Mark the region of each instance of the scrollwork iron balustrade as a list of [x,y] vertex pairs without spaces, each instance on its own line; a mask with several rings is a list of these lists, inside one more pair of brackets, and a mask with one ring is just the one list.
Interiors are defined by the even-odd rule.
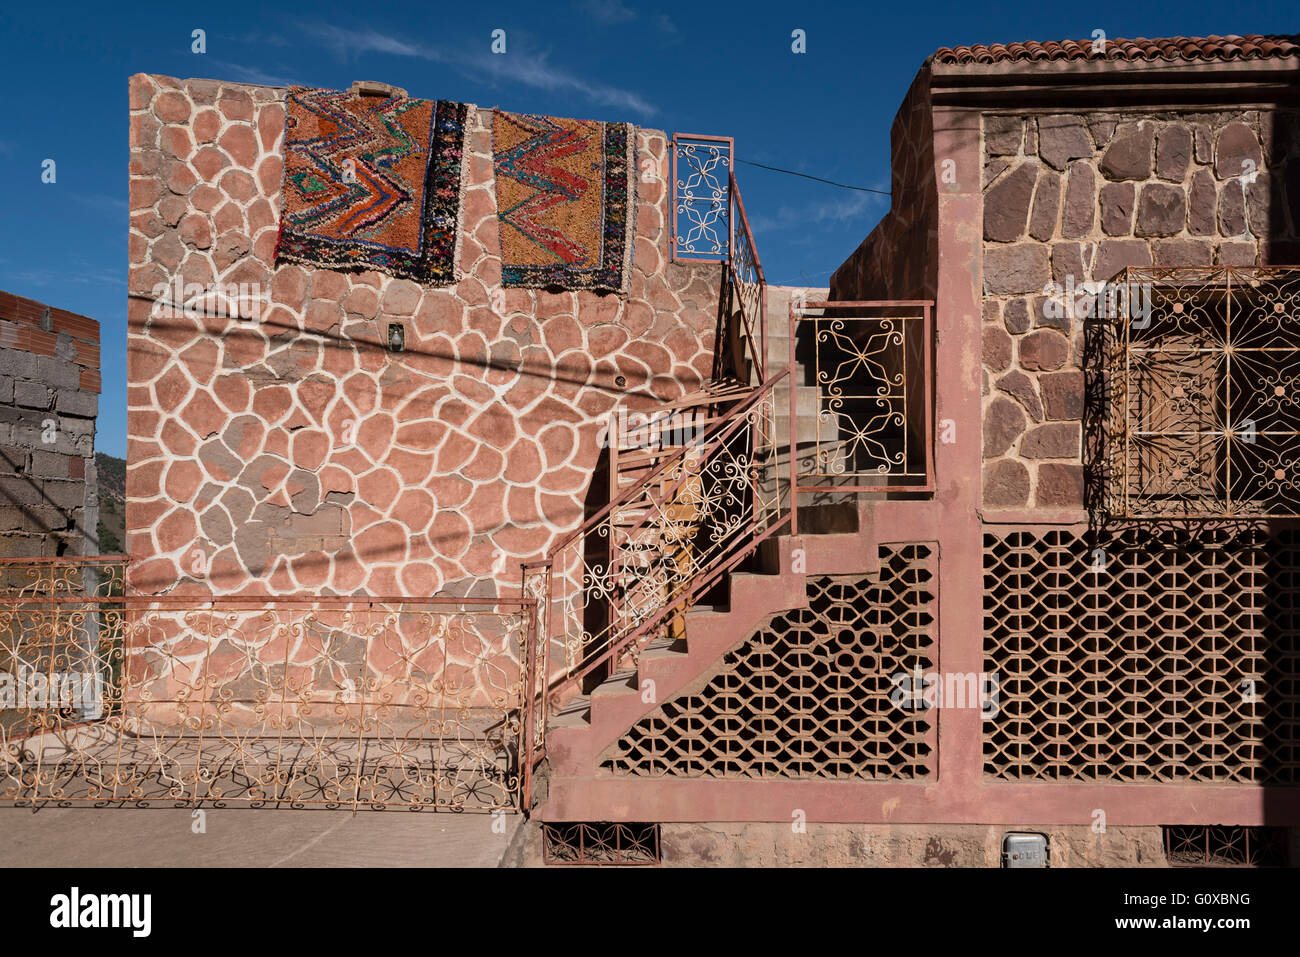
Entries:
[[[18,570],[12,562],[0,569],[26,586],[0,591],[0,670],[20,692],[0,708],[0,799],[23,804],[182,805],[382,808],[402,807],[414,810],[517,810],[527,802],[529,765],[523,760],[529,724],[527,676],[522,667],[535,633],[533,602],[521,600],[358,598],[116,597],[71,593],[64,586],[86,572],[60,566]],[[66,695],[66,674],[90,674]],[[84,636],[98,632],[98,644],[88,647]],[[91,651],[73,657],[65,647]]]
[[674,134],[672,140],[672,187],[671,254],[674,261],[718,262],[726,260],[730,253],[732,222],[730,188],[734,144],[731,138]]
[[813,435],[797,434],[796,381],[790,380],[790,436],[792,483],[798,492],[866,491],[920,492],[933,490],[930,317],[931,301],[811,302],[791,304],[790,337],[795,342],[801,325],[811,326],[813,384],[818,392]]
[[537,673],[545,676],[546,693],[539,722],[543,740],[547,711],[563,702],[564,693],[590,676],[604,677],[628,660],[634,662],[651,639],[674,634],[674,622],[705,591],[788,522],[788,489],[783,489],[775,441],[776,387],[787,373],[783,372],[733,405],[708,432],[677,449],[666,451],[647,477],[627,490],[552,549],[544,562],[524,567],[523,593],[538,600],[542,625]]

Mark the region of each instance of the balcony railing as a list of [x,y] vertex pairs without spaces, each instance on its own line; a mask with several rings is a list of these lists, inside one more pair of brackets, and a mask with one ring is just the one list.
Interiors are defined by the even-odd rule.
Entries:
[[535,634],[535,606],[528,600],[207,596],[120,597],[81,584],[121,560],[62,559],[44,562],[13,560],[0,564],[0,672],[10,693],[0,705],[0,800],[29,804],[198,804],[341,808],[402,807],[414,810],[516,810],[529,806],[531,765],[521,759],[532,749],[525,666]]

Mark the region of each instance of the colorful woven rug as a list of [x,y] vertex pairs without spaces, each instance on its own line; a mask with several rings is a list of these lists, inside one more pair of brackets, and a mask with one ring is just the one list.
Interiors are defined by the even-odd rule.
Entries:
[[394,96],[362,96],[352,92],[291,88],[287,103],[283,211],[276,255],[283,259],[331,269],[374,269],[429,285],[455,283],[465,130],[468,108],[465,104]]
[[632,257],[635,220],[635,143],[632,126],[495,111],[494,120],[494,157],[504,286],[625,291]]

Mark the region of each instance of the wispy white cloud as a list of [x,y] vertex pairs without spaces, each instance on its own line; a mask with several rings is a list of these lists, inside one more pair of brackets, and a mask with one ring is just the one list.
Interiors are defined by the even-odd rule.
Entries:
[[485,55],[475,64],[475,72],[465,74],[472,77],[486,68],[496,79],[517,82],[549,92],[576,92],[596,104],[648,116],[658,112],[657,108],[636,93],[603,84],[587,81],[549,63],[546,54],[528,55],[510,54],[501,56]]
[[228,62],[219,62],[214,64],[223,72],[239,82],[257,85],[278,86],[289,86],[298,84],[300,81],[286,74],[268,71],[260,67]]
[[619,0],[579,0],[577,6],[588,14],[595,20],[603,24],[610,25],[626,22],[636,18],[636,12],[626,6]]
[[87,267],[80,264],[72,264],[63,269],[42,269],[15,271],[8,274],[9,278],[18,282],[42,287],[51,286],[84,285],[97,286],[107,285],[126,286],[127,278],[124,271]]
[[599,105],[643,115],[654,115],[658,109],[635,92],[587,80],[550,63],[548,53],[519,53],[491,54],[485,41],[482,50],[476,53],[460,48],[438,48],[387,35],[371,29],[349,30],[330,24],[311,24],[303,28],[342,60],[348,61],[372,54],[418,58],[447,65],[469,79],[482,81],[486,77],[498,81],[513,82],[549,92],[576,93]]
[[92,194],[70,193],[72,199],[97,211],[114,216],[123,216],[128,212],[129,206],[128,202],[125,198],[100,194]]
[[774,231],[813,225],[839,224],[857,220],[876,210],[882,211],[888,207],[888,197],[877,194],[857,192],[847,196],[822,202],[802,205],[782,204],[774,215],[756,215],[751,218],[751,227],[757,233],[761,231]]
[[659,29],[666,33],[674,34],[679,31],[674,21],[666,13],[660,13],[657,17],[656,22]]
[[331,24],[304,24],[303,29],[309,34],[317,38],[341,59],[348,60],[367,54],[382,54],[423,58],[443,62],[447,62],[435,49],[416,44],[380,33],[372,29],[350,30]]

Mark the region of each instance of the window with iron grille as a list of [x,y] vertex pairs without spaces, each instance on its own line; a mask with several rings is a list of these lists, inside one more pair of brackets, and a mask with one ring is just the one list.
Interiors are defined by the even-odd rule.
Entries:
[[1107,288],[1105,305],[1097,311],[1110,318],[1098,327],[1106,363],[1103,391],[1105,511],[1113,517],[1128,519],[1167,518],[1273,518],[1300,515],[1300,269],[1277,267],[1129,268],[1122,282]]

